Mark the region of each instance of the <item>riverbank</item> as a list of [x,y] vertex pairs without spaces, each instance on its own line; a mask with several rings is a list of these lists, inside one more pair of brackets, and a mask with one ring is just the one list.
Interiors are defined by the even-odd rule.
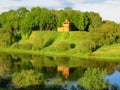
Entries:
[[[87,60],[92,60],[107,61],[120,61],[120,52],[118,52],[119,50],[115,52],[111,52],[107,50],[105,52],[104,49],[106,47],[102,47],[100,50],[98,49],[99,50],[92,53],[79,53],[74,51],[74,50],[70,52],[71,51],[63,51],[65,52],[56,51],[42,50],[39,51],[29,50],[16,49],[10,48],[0,48],[0,52],[3,53],[7,53],[12,54],[10,53],[21,54],[27,54],[38,55],[53,56],[66,57],[70,57],[85,58]],[[115,51],[114,49],[113,51]]]

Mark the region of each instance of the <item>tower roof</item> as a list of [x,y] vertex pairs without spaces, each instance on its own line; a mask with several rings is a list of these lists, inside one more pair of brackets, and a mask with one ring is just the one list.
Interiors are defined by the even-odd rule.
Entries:
[[62,23],[65,24],[69,24],[70,23],[67,19]]

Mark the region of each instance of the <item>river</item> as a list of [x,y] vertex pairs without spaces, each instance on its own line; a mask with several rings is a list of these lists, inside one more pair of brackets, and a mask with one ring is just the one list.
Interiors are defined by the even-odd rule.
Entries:
[[[44,85],[46,86],[37,86],[38,90],[54,90],[52,89],[59,90],[84,90],[84,89],[78,86],[78,81],[83,77],[85,72],[88,68],[93,68],[91,69],[98,68],[100,69],[98,70],[102,70],[106,69],[107,73],[105,78],[107,82],[108,82],[113,86],[109,86],[109,90],[120,90],[120,62],[118,61],[114,61],[106,60],[108,61],[100,60],[96,60],[79,58],[71,57],[61,57],[55,56],[55,57],[36,55],[20,54],[10,53],[12,54],[0,53],[0,87],[6,89],[12,88],[13,90],[17,88],[19,89],[19,86],[16,86],[12,79],[14,79],[12,75],[15,73],[19,73],[23,71],[24,70],[28,71],[30,70],[34,70],[38,72],[40,72],[45,75],[44,76],[45,80],[47,80],[47,84]],[[34,85],[32,85],[32,89],[30,90],[36,90],[36,86]],[[27,90],[26,87],[20,87],[21,90],[21,88]],[[18,83],[20,82],[15,82]],[[29,89],[29,86],[28,87]]]

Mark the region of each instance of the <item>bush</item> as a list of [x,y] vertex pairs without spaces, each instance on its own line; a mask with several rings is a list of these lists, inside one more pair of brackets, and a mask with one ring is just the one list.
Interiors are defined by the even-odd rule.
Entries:
[[65,41],[62,41],[56,44],[56,49],[59,51],[65,51],[70,49],[70,44],[69,43]]
[[32,49],[35,50],[41,50],[43,48],[44,44],[44,40],[41,36],[41,38],[31,38],[30,40],[33,45]]
[[84,41],[81,43],[79,48],[78,48],[80,52],[86,53],[95,51],[96,49],[96,45],[93,41],[89,40],[85,40],[87,41]]
[[16,87],[20,88],[25,87],[37,85],[44,85],[45,81],[43,77],[43,74],[39,73],[40,72],[36,72],[33,70],[23,70],[22,72],[18,73],[14,73],[12,77],[12,81],[15,86]]
[[23,49],[27,50],[31,50],[32,48],[32,44],[28,43],[22,44],[14,43],[12,46],[12,48]]
[[1,36],[0,41],[0,47],[8,47],[12,44],[11,37],[9,32],[0,31],[0,38]]
[[94,68],[95,69],[88,68],[85,72],[82,78],[78,81],[78,85],[83,87],[88,90],[102,90],[107,88],[108,86],[108,84],[105,79],[106,75],[106,70],[101,70]]

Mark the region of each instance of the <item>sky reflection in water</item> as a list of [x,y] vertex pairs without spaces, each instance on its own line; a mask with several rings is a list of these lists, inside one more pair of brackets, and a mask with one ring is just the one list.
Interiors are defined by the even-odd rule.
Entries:
[[119,73],[116,69],[115,72],[111,75],[107,75],[106,80],[109,80],[111,83],[116,84],[120,86],[120,71]]

